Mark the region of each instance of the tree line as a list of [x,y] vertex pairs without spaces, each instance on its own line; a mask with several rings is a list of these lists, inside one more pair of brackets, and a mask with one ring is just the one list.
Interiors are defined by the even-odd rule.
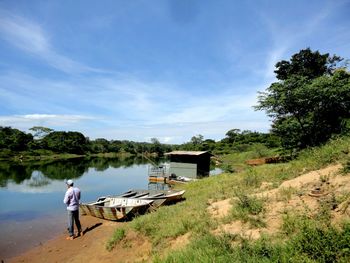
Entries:
[[277,80],[268,87],[265,92],[259,92],[258,104],[254,106],[256,110],[265,110],[267,114],[273,120],[270,133],[262,133],[254,131],[242,131],[236,128],[230,130],[226,133],[226,137],[219,141],[205,138],[201,135],[193,136],[190,141],[179,145],[161,144],[157,138],[152,138],[150,142],[137,142],[125,140],[108,140],[101,138],[91,140],[79,132],[67,131],[54,131],[49,128],[37,126],[30,129],[32,133],[26,133],[10,127],[0,127],[0,150],[6,150],[15,152],[22,151],[30,151],[35,152],[47,150],[57,153],[72,153],[76,154],[120,152],[126,152],[131,154],[146,153],[155,153],[159,155],[174,150],[204,150],[219,154],[229,153],[235,151],[244,151],[254,144],[269,148],[280,148],[285,151],[296,152],[302,149],[323,144],[333,136],[340,134],[348,134],[350,130],[350,75],[347,69],[348,62],[336,55],[322,54],[318,51],[313,51],[309,48],[300,51],[292,56],[290,60],[283,60],[277,63],[275,72]]
[[201,135],[193,136],[190,141],[179,145],[171,144],[161,144],[157,138],[152,138],[150,142],[137,142],[125,140],[109,140],[102,138],[91,140],[80,132],[70,131],[55,131],[49,128],[36,126],[30,129],[33,133],[26,133],[17,129],[9,127],[0,127],[0,150],[8,154],[9,151],[14,152],[29,151],[32,155],[50,153],[46,151],[56,153],[87,154],[112,153],[147,154],[155,154],[161,157],[165,152],[169,152],[175,150],[191,150],[210,151],[216,153],[228,153],[237,150],[243,150],[243,148],[256,143],[262,144],[268,147],[279,147],[279,139],[271,134],[248,131],[241,131],[238,129],[233,129],[227,132],[225,138],[217,142],[211,139],[206,139]]

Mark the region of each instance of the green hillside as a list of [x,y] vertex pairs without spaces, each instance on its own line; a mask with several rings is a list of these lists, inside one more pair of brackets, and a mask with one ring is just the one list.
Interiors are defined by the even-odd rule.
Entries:
[[[152,244],[152,261],[157,262],[350,262],[350,223],[347,213],[350,184],[350,136],[332,139],[324,146],[302,151],[297,159],[287,163],[269,164],[253,167],[247,167],[238,173],[227,173],[197,181],[180,187],[186,189],[185,200],[175,205],[162,207],[157,211],[137,218],[118,229],[107,245],[110,251],[116,244],[126,242],[128,233],[134,231],[150,240]],[[308,195],[312,189],[319,189],[321,194],[317,197]],[[222,203],[229,204],[229,209],[219,216],[222,211]],[[181,240],[181,246],[174,246],[177,240]],[[290,187],[282,187],[289,180]],[[274,211],[278,207],[282,207],[279,212]]]

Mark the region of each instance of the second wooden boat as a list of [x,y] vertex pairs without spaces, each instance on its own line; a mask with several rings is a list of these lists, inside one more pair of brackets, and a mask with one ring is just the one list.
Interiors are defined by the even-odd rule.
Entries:
[[183,195],[185,192],[185,190],[171,190],[173,189],[165,190],[152,190],[136,189],[132,189],[118,196],[123,197],[130,197],[143,200],[155,200],[152,204],[153,207],[157,207],[161,205],[166,204],[173,203],[183,199]]

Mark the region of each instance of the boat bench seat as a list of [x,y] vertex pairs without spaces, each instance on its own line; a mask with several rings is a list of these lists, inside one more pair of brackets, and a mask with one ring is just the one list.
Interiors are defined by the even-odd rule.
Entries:
[[138,192],[133,191],[129,191],[121,195],[121,197],[128,197],[136,194]]
[[165,194],[163,193],[159,193],[157,194],[156,194],[148,196],[150,198],[155,197],[159,197]]
[[138,198],[148,195],[147,191],[146,193],[141,193],[137,195],[133,196],[133,198]]

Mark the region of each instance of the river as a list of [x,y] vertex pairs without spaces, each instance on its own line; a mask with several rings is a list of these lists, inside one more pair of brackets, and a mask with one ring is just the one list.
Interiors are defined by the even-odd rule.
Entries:
[[[150,184],[148,180],[148,172],[149,160],[140,158],[130,157],[128,158],[82,158],[25,164],[18,164],[7,162],[0,162],[0,256],[0,260],[8,258],[23,252],[64,232],[66,228],[66,209],[63,199],[66,189],[65,179],[74,179],[74,185],[82,190],[81,201],[86,202],[95,200],[101,196],[121,193],[131,189],[151,189],[167,187],[167,185],[155,184]],[[219,172],[214,169],[213,174]],[[163,163],[159,159],[158,164]]]

